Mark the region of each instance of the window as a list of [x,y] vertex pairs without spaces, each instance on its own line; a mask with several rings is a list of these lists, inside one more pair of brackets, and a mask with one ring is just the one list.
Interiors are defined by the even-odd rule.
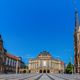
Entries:
[[43,61],[43,66],[47,66],[47,62],[45,61]]
[[8,65],[8,56],[6,59],[6,65]]
[[9,66],[11,63],[11,59],[9,59]]

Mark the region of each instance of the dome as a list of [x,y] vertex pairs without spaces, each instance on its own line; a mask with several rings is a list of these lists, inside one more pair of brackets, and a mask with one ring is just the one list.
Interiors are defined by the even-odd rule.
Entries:
[[49,52],[45,51],[41,52],[40,52],[39,56],[51,56]]

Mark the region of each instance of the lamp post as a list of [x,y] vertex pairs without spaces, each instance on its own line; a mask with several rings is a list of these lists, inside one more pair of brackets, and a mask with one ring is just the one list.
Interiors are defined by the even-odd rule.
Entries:
[[18,74],[18,60],[17,58],[16,65],[16,74]]

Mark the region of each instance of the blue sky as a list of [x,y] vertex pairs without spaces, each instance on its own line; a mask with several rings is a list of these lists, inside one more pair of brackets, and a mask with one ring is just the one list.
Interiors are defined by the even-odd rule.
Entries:
[[[22,56],[24,61],[27,62],[28,58],[26,57],[36,57],[41,51],[45,50],[49,51],[52,55],[52,56],[56,58],[60,58],[62,60],[66,63],[67,63],[71,60],[71,56],[73,61],[74,57],[74,41],[73,43],[74,37],[73,39],[74,31],[74,26],[75,18],[74,9],[73,0],[0,0],[0,35],[1,33],[4,41],[4,46],[7,50],[10,53],[17,56]],[[79,12],[80,10],[80,1],[76,0],[76,6],[78,10]]]

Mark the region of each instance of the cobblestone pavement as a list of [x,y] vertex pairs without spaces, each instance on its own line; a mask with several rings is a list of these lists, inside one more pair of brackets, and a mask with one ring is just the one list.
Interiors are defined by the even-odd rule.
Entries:
[[5,74],[1,75],[0,73],[0,80],[80,80],[80,75],[78,74]]

